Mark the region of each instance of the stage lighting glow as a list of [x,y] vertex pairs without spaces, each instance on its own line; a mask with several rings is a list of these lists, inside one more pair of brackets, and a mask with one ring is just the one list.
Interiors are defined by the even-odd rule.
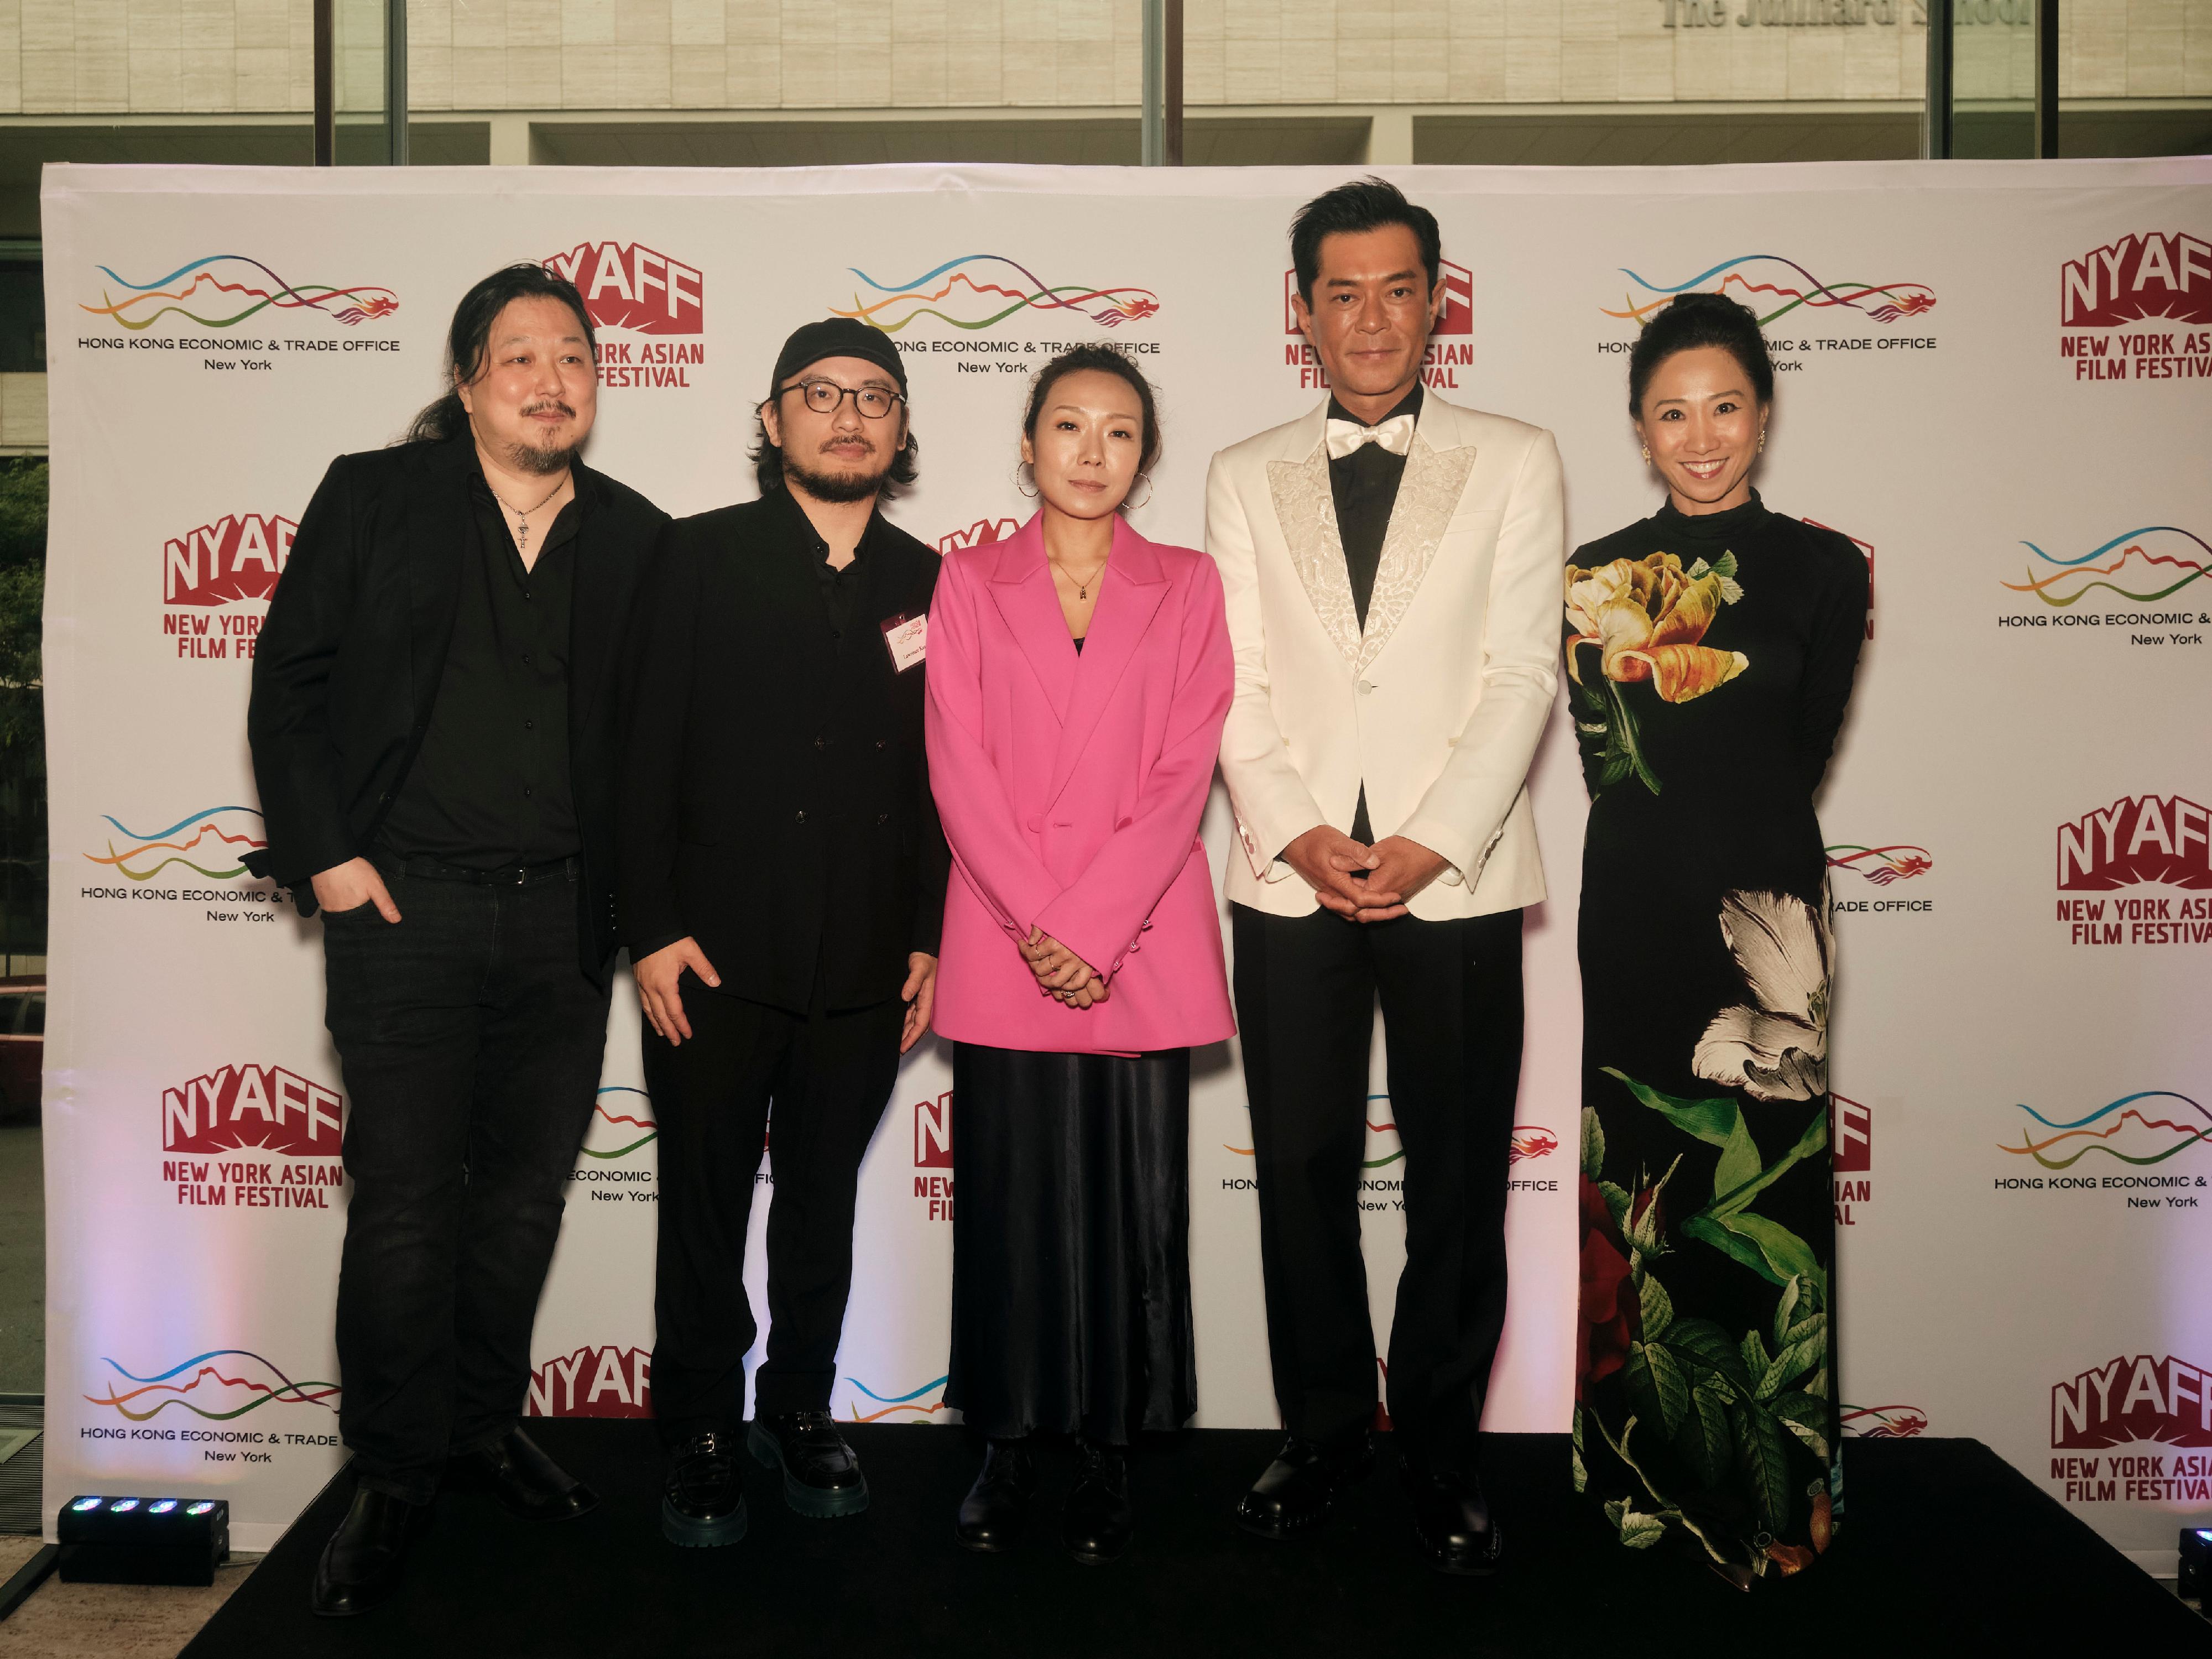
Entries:
[[104,1500],[95,1497],[88,1497],[77,1499],[70,1506],[72,1511],[81,1513],[88,1512],[99,1508]]
[[187,1500],[179,1498],[116,1497],[80,1494],[69,1498],[58,1514],[58,1570],[65,1583],[208,1585],[213,1583],[215,1571],[229,1554],[228,1504],[222,1500]]
[[136,1510],[141,1501],[134,1497],[115,1499],[111,1505],[111,1513],[125,1513]]
[[208,1513],[215,1508],[213,1501],[201,1500],[193,1503],[186,1508],[185,1512],[188,1516],[197,1516]]
[[178,1500],[171,1499],[162,1499],[155,1502],[149,1506],[149,1514],[161,1515],[169,1513],[178,1508]]

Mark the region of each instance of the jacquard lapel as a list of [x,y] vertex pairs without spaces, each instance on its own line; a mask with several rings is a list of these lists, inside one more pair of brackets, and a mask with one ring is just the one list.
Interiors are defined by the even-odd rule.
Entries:
[[[1426,409],[1416,431],[1395,497],[1367,611],[1366,627],[1352,657],[1353,672],[1362,672],[1376,660],[1405,615],[1431,562],[1449,521],[1463,493],[1476,456],[1474,446],[1432,448],[1428,435],[1431,428]],[[1327,480],[1325,448],[1322,451],[1324,487]],[[1340,580],[1347,582],[1339,555]]]
[[1334,508],[1327,446],[1317,437],[1313,450],[1303,461],[1273,460],[1267,466],[1271,496],[1292,566],[1326,634],[1348,662],[1356,662],[1361,648],[1360,627],[1352,591]]

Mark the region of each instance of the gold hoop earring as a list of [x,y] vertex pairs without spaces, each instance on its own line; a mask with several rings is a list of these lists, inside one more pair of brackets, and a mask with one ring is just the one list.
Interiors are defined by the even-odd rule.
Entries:
[[1041,492],[1035,489],[1024,489],[1021,481],[1022,471],[1026,463],[1018,463],[1012,472],[1012,481],[1018,493],[1029,499],[1036,499]]
[[1140,475],[1140,480],[1146,486],[1146,493],[1143,501],[1132,502],[1125,498],[1121,507],[1125,512],[1140,510],[1148,504],[1152,497],[1153,489],[1149,475]]

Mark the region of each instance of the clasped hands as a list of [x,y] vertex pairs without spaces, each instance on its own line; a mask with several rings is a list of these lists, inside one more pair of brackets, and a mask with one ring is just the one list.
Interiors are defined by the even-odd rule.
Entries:
[[1029,939],[1018,944],[1021,953],[1038,981],[1040,991],[1073,1008],[1085,1009],[1109,999],[1108,980],[1064,945],[1033,925]]
[[1361,923],[1385,921],[1407,914],[1407,902],[1447,867],[1447,860],[1423,845],[1397,836],[1382,838],[1370,848],[1325,823],[1301,834],[1279,855],[1314,889],[1321,903],[1334,913]]

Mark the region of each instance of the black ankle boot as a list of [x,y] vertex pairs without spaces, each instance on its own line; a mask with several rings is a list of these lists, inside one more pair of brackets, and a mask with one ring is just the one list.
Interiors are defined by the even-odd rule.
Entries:
[[964,1547],[981,1553],[999,1553],[1012,1548],[1024,1528],[1036,1485],[1035,1466],[1025,1438],[993,1439],[988,1442],[982,1467],[959,1509],[956,1523],[956,1540]]
[[1081,1438],[1075,1443],[1079,1462],[1077,1478],[1064,1506],[1062,1540],[1075,1560],[1085,1565],[1104,1565],[1118,1559],[1127,1548],[1133,1529],[1133,1512],[1129,1495],[1125,1449]]

